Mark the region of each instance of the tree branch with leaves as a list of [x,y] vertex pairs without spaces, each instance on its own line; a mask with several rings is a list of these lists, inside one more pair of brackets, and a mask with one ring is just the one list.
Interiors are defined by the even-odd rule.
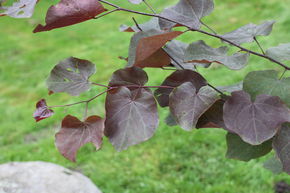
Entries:
[[[58,4],[50,7],[47,12],[45,25],[40,24],[34,29],[34,33],[42,32],[77,24],[92,19],[101,19],[107,15],[119,12],[126,12],[130,14],[151,17],[149,21],[141,24],[133,17],[134,26],[120,25],[120,31],[133,33],[129,48],[126,67],[115,71],[107,85],[92,82],[88,79],[95,74],[95,64],[89,61],[72,57],[62,61],[53,68],[47,81],[48,90],[52,93],[65,92],[73,96],[77,96],[95,86],[106,89],[87,100],[81,101],[72,104],[48,106],[45,99],[38,100],[34,117],[38,121],[52,116],[55,108],[68,107],[80,104],[85,104],[84,122],[71,115],[67,115],[62,122],[61,129],[56,135],[56,145],[60,152],[69,160],[76,161],[77,150],[86,143],[93,143],[97,149],[101,148],[103,135],[107,137],[118,152],[147,140],[153,136],[159,123],[157,108],[169,107],[169,114],[165,121],[170,125],[179,125],[182,129],[189,131],[199,128],[224,128],[227,132],[227,157],[247,161],[266,155],[274,149],[276,153],[275,163],[281,166],[286,173],[290,174],[290,109],[290,77],[284,78],[285,74],[290,68],[285,62],[290,60],[290,44],[281,44],[275,47],[264,49],[258,40],[258,36],[269,36],[272,30],[275,21],[266,21],[258,25],[252,23],[222,35],[201,20],[214,10],[214,0],[179,0],[177,4],[165,9],[160,13],[156,12],[153,6],[147,0],[128,0],[133,4],[145,4],[152,13],[142,12],[125,8],[111,2],[103,0],[61,0]],[[252,55],[268,61],[282,68],[281,75],[276,70],[254,71],[249,73],[241,84],[225,87],[219,87],[211,84],[198,72],[198,68],[207,68],[214,63],[223,65],[231,70],[239,70],[245,67]],[[32,16],[37,0],[24,0],[5,7],[5,2],[1,1],[0,16],[9,16],[17,18],[26,18]],[[210,47],[203,39],[189,44],[176,40],[177,37],[190,32],[203,34],[209,37],[221,40],[221,46],[217,48]],[[147,86],[148,76],[143,68],[174,69],[173,73],[165,78],[161,85]],[[105,109],[106,113],[105,118],[95,115],[87,115],[88,104],[106,93]],[[261,52],[257,52],[246,48],[242,45],[247,43],[255,43]],[[229,54],[229,47],[234,47],[240,49],[235,54]],[[202,27],[211,32],[204,31]]]

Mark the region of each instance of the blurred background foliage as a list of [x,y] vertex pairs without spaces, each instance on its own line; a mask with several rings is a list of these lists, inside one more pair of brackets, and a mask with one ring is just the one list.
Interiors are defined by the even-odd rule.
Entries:
[[[103,88],[94,88],[79,97],[72,97],[66,94],[56,94],[49,96],[44,82],[53,66],[63,59],[72,56],[92,61],[97,67],[97,74],[92,77],[92,81],[106,84],[114,71],[125,66],[125,62],[119,59],[118,56],[127,56],[131,33],[118,32],[119,24],[133,25],[132,14],[124,13],[115,13],[98,20],[93,20],[76,25],[48,32],[33,34],[32,31],[38,22],[43,24],[47,8],[52,4],[56,4],[57,0],[42,1],[37,5],[35,15],[30,19],[14,19],[7,17],[0,17],[0,113],[0,163],[12,161],[28,161],[39,160],[51,162],[79,171],[90,177],[104,193],[153,193],[157,192],[176,193],[202,192],[211,193],[221,192],[226,193],[268,193],[273,192],[273,186],[276,181],[284,180],[290,183],[290,177],[286,174],[275,175],[263,168],[263,163],[269,156],[246,163],[225,158],[226,147],[225,138],[225,131],[218,129],[204,129],[187,132],[178,127],[170,127],[165,125],[163,121],[167,114],[167,109],[160,109],[160,124],[154,137],[148,141],[120,153],[116,152],[106,138],[101,151],[96,152],[91,144],[87,145],[78,152],[77,163],[72,163],[64,159],[58,152],[54,145],[54,134],[59,127],[62,118],[68,113],[82,118],[84,109],[82,105],[64,109],[55,109],[56,113],[52,118],[37,123],[33,120],[32,115],[36,101],[42,98],[46,98],[49,105],[66,104],[88,98],[103,90]],[[259,37],[262,46],[266,48],[290,41],[290,0],[215,0],[216,7],[214,12],[203,21],[221,34],[228,32],[251,22],[258,24],[266,20],[276,20],[272,34],[268,37]],[[240,71],[231,71],[221,65],[214,65],[208,69],[199,69],[200,73],[208,79],[210,83],[216,86],[233,84],[241,81],[249,71],[273,68],[281,72],[280,67],[265,60],[252,56],[247,67]],[[222,45],[220,41],[194,32],[189,32],[178,39],[188,43],[201,39],[205,40],[209,45],[216,46]],[[170,72],[156,69],[147,69],[150,79],[148,85],[159,85]],[[104,116],[104,97],[96,100],[90,104],[89,114],[96,114]],[[159,11],[177,1],[174,0],[147,0]],[[124,0],[120,1],[112,0],[112,2],[134,10],[150,11],[143,5],[139,6],[131,5]],[[142,16],[133,16],[141,23],[150,19]],[[246,47],[259,51],[256,45],[248,45]]]

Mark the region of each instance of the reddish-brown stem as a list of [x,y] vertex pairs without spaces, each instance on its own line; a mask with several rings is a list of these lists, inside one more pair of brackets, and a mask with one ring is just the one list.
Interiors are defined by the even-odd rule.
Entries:
[[[281,66],[287,70],[287,71],[290,70],[290,67],[289,67],[282,63],[266,55],[250,50],[239,45],[219,35],[210,33],[199,29],[193,28],[189,26],[181,24],[182,25],[186,27],[191,31],[193,31],[207,35],[221,40],[230,44],[238,48],[239,48],[243,51],[250,53],[250,54],[258,56],[268,60]],[[169,21],[175,23],[180,24],[180,23],[171,19],[164,17],[160,15],[147,13],[136,11],[124,8],[122,8],[116,5],[111,3],[104,0],[99,0],[99,2],[101,2],[116,8],[121,11],[133,13],[145,16],[155,17]]]
[[214,30],[209,26],[203,22],[201,20],[200,22],[201,24],[207,28],[212,32],[215,34],[218,34],[214,31],[216,30]]
[[212,85],[210,83],[206,84],[217,92],[224,96],[226,95],[223,93],[223,92],[216,88]]
[[285,69],[281,75],[279,79],[280,81],[282,79],[285,74],[287,70]]
[[84,122],[87,117],[88,112],[88,108],[89,102],[86,102],[85,105],[84,118]]
[[144,4],[155,14],[156,14],[156,12],[150,4],[145,0],[143,0]]
[[[148,86],[134,85],[124,85],[124,87],[133,88],[174,88],[176,87],[166,86]],[[113,86],[111,87],[109,86],[106,88],[113,89],[121,87],[122,86]],[[104,85],[98,84],[93,84],[98,86],[102,86]]]
[[110,88],[110,86],[107,86],[102,84],[91,82],[91,84],[103,87],[108,88]]
[[92,19],[98,19],[105,16],[117,11],[119,11],[118,7],[117,9],[112,10],[105,13],[97,16]]
[[[91,98],[87,100],[81,101],[74,103],[63,105],[48,106],[48,108],[66,107],[72,106],[84,103],[86,103],[86,105],[90,102],[102,95],[110,91],[110,90],[115,89],[120,87],[122,86],[115,86],[111,87],[107,86],[109,87],[106,86],[108,89]],[[132,85],[127,85],[124,87],[137,88],[165,88],[172,89],[176,87],[166,86],[148,86]],[[99,84],[95,84],[93,85],[101,86],[103,87],[104,85]],[[85,107],[87,108],[87,106]],[[85,110],[87,111],[87,109]]]
[[107,90],[102,92],[95,96],[87,100],[81,101],[74,103],[63,105],[48,106],[48,108],[52,108],[63,107],[67,107],[76,105],[84,103],[88,103],[100,96],[108,92],[114,88],[110,88],[108,89]]
[[265,55],[265,53],[261,45],[257,39],[258,38],[254,37],[254,40],[260,49],[263,54]]

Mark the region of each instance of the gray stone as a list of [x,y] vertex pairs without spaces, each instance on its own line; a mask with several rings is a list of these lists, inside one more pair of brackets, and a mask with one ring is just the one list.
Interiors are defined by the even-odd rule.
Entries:
[[92,182],[89,178],[77,172],[72,171],[61,166],[55,164],[44,162],[13,162],[9,163],[0,165],[0,193],[102,193],[98,189]]

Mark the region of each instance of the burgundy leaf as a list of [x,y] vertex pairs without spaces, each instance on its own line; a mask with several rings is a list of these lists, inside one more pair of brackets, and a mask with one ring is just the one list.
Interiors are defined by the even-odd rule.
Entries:
[[223,115],[225,124],[228,130],[239,135],[244,141],[252,145],[258,145],[272,138],[276,133],[281,124],[285,122],[290,120],[289,110],[285,104],[277,97],[266,95],[258,95],[255,101],[256,102],[252,102],[249,94],[243,91],[237,91],[232,93],[232,95],[226,102],[224,106],[224,115]]
[[36,32],[49,31],[56,28],[59,28],[72,25],[86,21],[92,19],[97,15],[102,13],[103,12],[107,11],[102,5],[101,3],[95,0],[61,0],[58,4],[49,8],[46,17],[46,25],[44,26],[39,24],[34,30],[33,32],[36,33]]
[[249,53],[241,53],[239,52],[232,55],[228,55],[228,47],[224,46],[217,48],[213,48],[209,46],[203,41],[202,40],[200,41],[194,42],[190,44],[187,48],[185,52],[185,58],[184,60],[189,62],[206,63],[212,63],[214,62],[222,64],[233,70],[238,70],[244,67],[248,61]]
[[152,30],[156,30],[161,31],[159,24],[159,19],[155,17],[154,17],[147,22],[140,24],[138,24],[139,28],[135,25],[131,27],[123,24],[123,25],[120,26],[119,30],[122,32],[140,32],[140,29],[142,29],[142,31],[146,32]]
[[290,59],[290,43],[286,43],[284,44],[279,44],[278,46],[270,48],[267,50],[266,51],[266,55],[268,55],[268,56],[280,61],[289,61]]
[[225,127],[223,119],[223,112],[224,100],[220,99],[221,100],[217,100],[199,119],[196,128],[224,128],[225,130]]
[[106,116],[107,118],[105,122],[105,134],[116,149],[119,151],[127,149],[130,146],[135,145],[147,140],[152,137],[159,123],[157,111],[157,105],[153,95],[149,89],[145,89],[143,88],[139,89],[131,90],[125,87],[121,87],[108,93],[106,100]]
[[130,45],[128,66],[136,66],[144,68],[145,67],[159,67],[157,68],[164,66],[169,65],[171,61],[169,57],[165,51],[162,48],[167,42],[175,38],[183,33],[178,31],[166,32],[154,30],[150,30],[146,32],[141,31],[137,33],[132,37]]
[[[197,91],[203,86],[206,86],[207,84],[206,80],[198,73],[190,70],[178,70],[174,72],[169,76],[168,76],[162,84],[161,86],[166,86],[177,87],[181,85],[182,83],[186,82],[190,82],[193,84]],[[172,92],[173,88],[158,88],[155,92],[154,94],[161,107],[165,107],[169,105],[169,94]]]
[[[200,28],[201,22],[200,20],[205,16],[209,15],[213,10],[214,9],[214,5],[212,0],[180,0],[177,4],[171,7],[164,9],[164,11],[160,14],[161,16],[175,21],[179,24],[187,26],[194,28]],[[177,24],[163,19],[160,19],[160,25],[162,29],[169,29],[175,26]]]
[[79,58],[70,57],[60,62],[55,66],[51,72],[49,77],[47,80],[47,85],[49,90],[55,93],[60,92],[64,92],[68,93],[73,96],[75,96],[90,89],[90,83],[88,80],[90,76],[94,74],[96,70],[95,68],[95,64],[87,60],[77,59]]
[[286,123],[282,125],[282,126],[274,139],[273,143],[273,147],[282,163],[283,167],[283,170],[289,174],[290,174],[290,123]]
[[98,116],[91,116],[87,118],[84,122],[81,121],[77,118],[68,114],[63,120],[60,131],[56,135],[55,143],[58,149],[63,156],[68,159],[74,162],[76,161],[76,155],[79,148],[88,143],[93,143],[97,150],[101,148],[104,126],[104,120]]
[[179,69],[183,69],[180,66],[180,65],[185,69],[195,70],[196,65],[197,66],[201,66],[206,68],[210,66],[211,63],[210,62],[206,63],[198,63],[194,62],[190,63],[191,62],[185,62],[185,52],[187,48],[189,45],[186,43],[177,40],[173,40],[166,44],[166,45],[164,48],[164,49],[174,60],[171,59],[171,63],[173,64],[175,68]]
[[243,161],[250,161],[251,159],[255,159],[263,156],[269,153],[272,149],[272,140],[269,140],[259,145],[251,145],[245,142],[237,135],[232,133],[228,133],[226,137],[227,145],[227,150],[226,157],[228,158],[235,159]]
[[240,82],[232,85],[226,86],[220,86],[216,88],[223,92],[226,92],[231,93],[235,91],[243,90],[243,82]]
[[[2,13],[0,13],[0,16],[5,16],[7,15],[11,17],[18,18],[28,18],[32,16],[34,12],[34,10],[36,3],[40,0],[18,0],[20,1],[16,1],[11,5],[13,6],[8,7],[0,7],[0,10],[4,10],[4,12]],[[0,5],[1,6],[1,2]]]
[[259,36],[268,36],[271,32],[275,21],[265,21],[265,22],[259,25],[256,25],[251,23],[239,28],[238,29],[223,35],[222,36],[222,37],[235,43],[239,45],[243,43],[253,42],[256,37]]
[[36,121],[37,122],[41,120],[45,119],[52,116],[54,114],[53,110],[49,109],[48,108],[46,102],[46,100],[45,99],[41,99],[41,100],[37,102],[36,106],[36,110],[33,115],[33,116]]
[[113,87],[116,86],[128,86],[131,88],[129,89],[135,89],[139,87],[130,87],[131,86],[143,86],[147,83],[148,79],[148,77],[145,71],[138,67],[129,67],[131,68],[126,68],[118,70],[114,72],[109,83],[109,86]]
[[169,103],[170,111],[174,117],[178,125],[179,125],[184,129],[189,131],[196,127],[198,120],[201,116],[204,113],[213,105],[218,98],[218,92],[207,86],[201,87],[198,91],[191,82],[186,82],[181,85],[175,89],[173,91],[170,95],[169,99]]

